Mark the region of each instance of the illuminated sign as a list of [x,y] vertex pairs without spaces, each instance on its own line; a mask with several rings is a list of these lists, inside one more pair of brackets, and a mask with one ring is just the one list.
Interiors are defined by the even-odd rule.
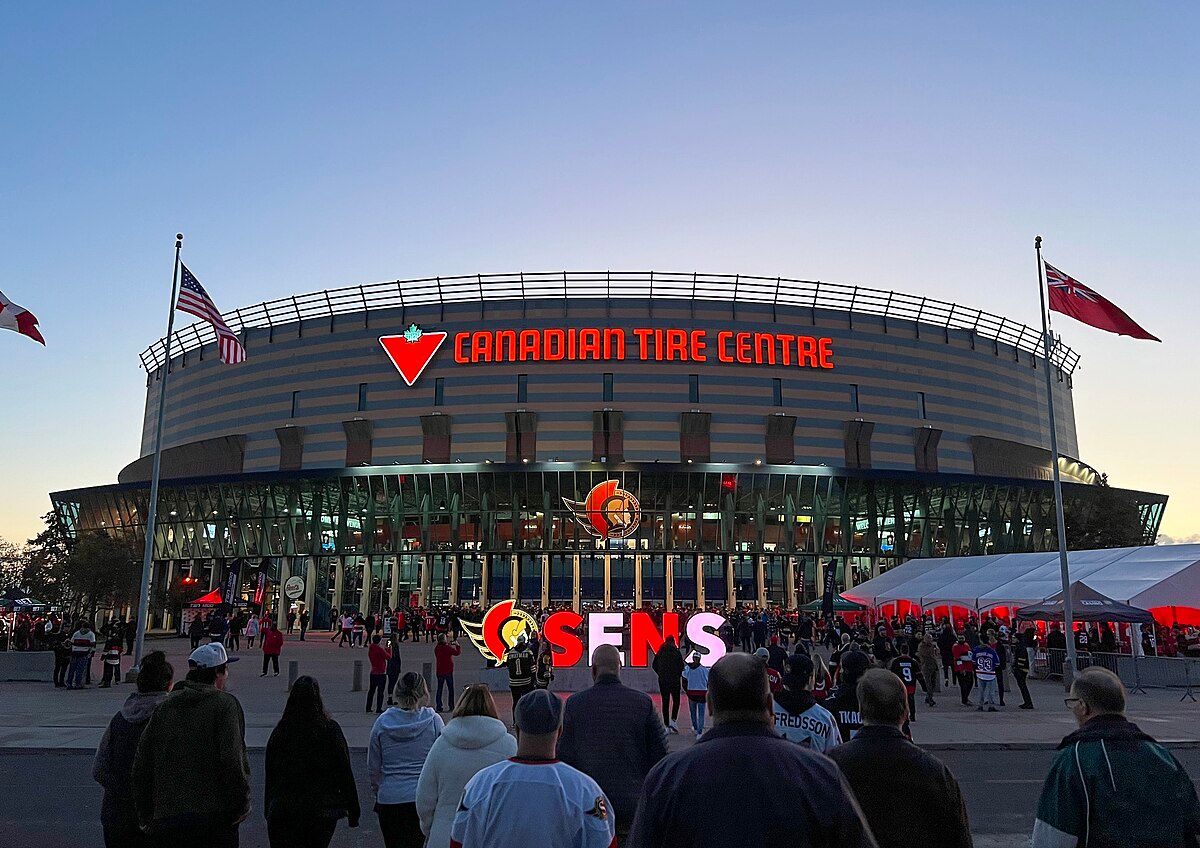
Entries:
[[435,355],[448,335],[446,332],[424,332],[415,324],[411,324],[403,335],[383,336],[379,340],[385,351],[410,388],[423,372]]
[[[832,339],[791,333],[667,328],[563,328],[457,332],[452,343],[454,361],[458,364],[510,363],[536,361],[603,361],[716,362],[733,364],[834,369]],[[413,323],[403,335],[380,337],[380,343],[409,386],[413,385],[447,337],[448,333],[423,331]]]
[[[616,612],[593,612],[584,616],[567,609],[549,615],[541,629],[541,636],[552,646],[553,664],[556,668],[574,666],[584,658],[586,641],[588,663],[598,646],[611,645],[618,648],[623,665],[640,668],[648,667],[653,653],[659,650],[668,636],[680,643],[680,615],[673,612],[662,612],[662,629],[656,625],[649,613],[637,611],[628,614]],[[538,626],[532,616],[517,608],[514,600],[505,600],[492,606],[479,624],[463,620],[462,624],[472,642],[491,666],[499,666],[523,634],[529,640],[538,634]],[[688,640],[699,649],[701,664],[709,668],[727,652],[724,642],[717,633],[727,620],[715,613],[697,611],[686,620],[685,633]]]
[[582,503],[563,498],[565,504],[571,510],[581,527],[592,536],[607,539],[621,539],[632,535],[638,527],[640,519],[640,504],[633,494],[620,488],[618,480],[607,480],[594,487]]

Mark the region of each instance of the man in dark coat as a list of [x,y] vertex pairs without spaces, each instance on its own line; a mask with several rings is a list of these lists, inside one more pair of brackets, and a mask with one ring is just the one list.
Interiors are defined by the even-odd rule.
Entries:
[[668,636],[654,657],[652,666],[657,676],[662,703],[662,716],[664,725],[670,732],[677,733],[677,718],[680,704],[681,678],[685,663],[673,636]]
[[732,652],[716,662],[710,673],[708,696],[714,725],[694,746],[664,758],[647,776],[627,844],[631,848],[742,848],[746,846],[826,846],[830,848],[867,848],[877,845],[845,781],[830,759],[783,738],[776,732],[765,665],[753,655]]
[[558,743],[558,759],[596,780],[611,802],[616,820],[617,836],[623,840],[634,817],[645,776],[667,753],[666,732],[650,697],[644,693],[627,687],[619,681],[620,655],[613,645],[603,645],[596,648],[592,662],[593,687],[568,697],[564,707],[562,733]]
[[[890,848],[924,848],[935,845],[951,848],[970,848],[972,841],[963,797],[954,777],[942,763],[906,739],[901,729],[908,717],[908,694],[899,677],[882,669],[871,669],[864,674],[857,685],[859,707],[863,723],[855,738],[833,749],[829,754],[844,774],[877,840]],[[897,787],[902,787],[905,803],[897,804]]]

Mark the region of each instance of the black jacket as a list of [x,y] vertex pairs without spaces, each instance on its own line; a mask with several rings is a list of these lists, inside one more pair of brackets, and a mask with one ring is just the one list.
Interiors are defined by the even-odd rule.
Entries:
[[[838,765],[852,789],[879,843],[890,848],[927,848],[932,845],[948,848],[970,848],[972,841],[964,802],[955,778],[942,763],[905,738],[899,728],[871,725],[860,728],[854,739],[834,748],[829,755]],[[902,788],[905,803],[897,804],[898,787]]]
[[666,731],[658,710],[648,695],[625,686],[613,675],[601,675],[591,688],[574,694],[564,703],[563,728],[557,751],[560,760],[590,776],[598,783],[612,804],[618,828],[626,828],[632,820],[645,777],[652,767],[667,755]]
[[654,657],[652,667],[658,677],[660,687],[668,691],[673,691],[679,688],[681,678],[685,663],[679,648],[672,643],[664,643]]
[[764,722],[720,724],[708,731],[694,746],[668,756],[648,774],[627,844],[631,848],[729,848],[791,846],[810,848],[865,848],[877,845],[844,779],[828,758],[785,740]]
[[264,813],[267,818],[348,818],[351,824],[357,824],[360,814],[360,804],[345,737],[338,723],[331,719],[314,726],[307,722],[279,723],[268,740],[265,755]]

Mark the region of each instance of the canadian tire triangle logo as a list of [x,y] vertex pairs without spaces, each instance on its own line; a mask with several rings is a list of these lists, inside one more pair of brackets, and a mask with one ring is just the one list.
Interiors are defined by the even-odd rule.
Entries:
[[448,335],[446,332],[424,332],[417,325],[413,324],[401,335],[383,336],[378,340],[408,386],[413,386],[435,355]]

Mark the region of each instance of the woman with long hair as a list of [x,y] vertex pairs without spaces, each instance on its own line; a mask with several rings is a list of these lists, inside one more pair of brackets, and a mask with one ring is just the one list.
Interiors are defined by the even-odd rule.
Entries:
[[340,725],[328,715],[323,703],[318,682],[306,674],[295,681],[283,713],[268,742],[266,750],[264,808],[271,848],[327,848],[340,818],[347,818],[351,828],[359,825],[360,805],[346,741]]
[[444,727],[441,717],[428,705],[429,690],[424,677],[409,671],[400,678],[394,694],[396,704],[377,718],[371,732],[368,753],[368,773],[376,798],[375,808],[386,848],[422,848],[424,840],[416,807],[417,785],[428,754]]
[[489,687],[485,684],[474,684],[463,691],[447,725],[432,747],[422,769],[417,788],[416,806],[422,832],[427,834],[427,848],[449,848],[453,820],[467,782],[482,769],[516,755],[517,742],[500,719]]

